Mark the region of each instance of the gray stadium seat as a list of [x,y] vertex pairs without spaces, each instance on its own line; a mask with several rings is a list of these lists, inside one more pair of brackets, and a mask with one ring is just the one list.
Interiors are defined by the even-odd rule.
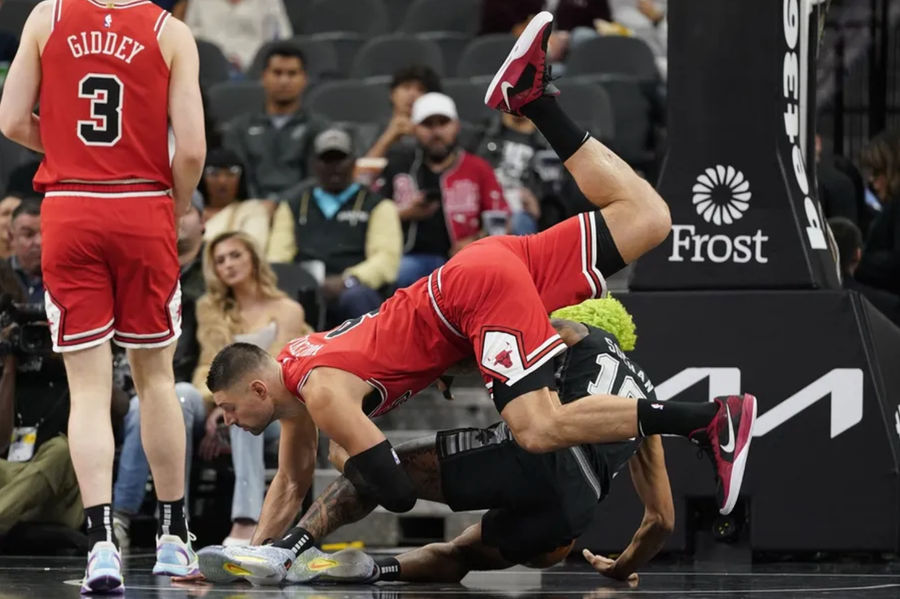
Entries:
[[440,47],[432,41],[401,34],[393,34],[374,38],[364,44],[357,54],[351,69],[351,76],[360,78],[378,76],[391,76],[396,70],[415,64],[423,64],[429,66],[440,75],[443,74],[443,62]]
[[603,87],[598,84],[561,79],[555,83],[560,89],[559,103],[566,112],[579,126],[589,130],[594,136],[603,141],[609,141],[615,138],[615,121],[610,99]]
[[472,38],[467,34],[456,32],[426,32],[415,34],[417,38],[424,39],[433,42],[439,46],[443,57],[444,77],[450,77],[455,76],[457,64],[462,53],[470,42]]
[[36,0],[3,0],[0,4],[0,30],[6,30],[19,38],[27,18],[34,7],[39,2]]
[[323,330],[325,322],[326,310],[322,292],[316,280],[304,267],[297,263],[270,263],[277,278],[278,288],[303,306],[307,323],[317,331]]
[[388,15],[389,25],[389,31],[397,31],[404,19],[413,0],[383,0]]
[[492,76],[502,64],[516,41],[516,37],[511,34],[491,34],[474,38],[465,49],[460,57],[456,70],[456,77]]
[[262,73],[265,57],[272,46],[278,43],[289,43],[299,48],[304,55],[306,72],[311,81],[336,78],[339,74],[337,54],[332,43],[326,40],[316,40],[306,36],[297,36],[281,42],[269,42],[260,47],[247,73],[248,78],[258,79]]
[[430,31],[453,31],[467,34],[471,36],[476,35],[480,27],[481,17],[481,0],[415,0],[408,10],[399,30],[408,33],[414,33]]
[[329,32],[304,36],[308,39],[318,42],[326,42],[331,44],[335,51],[337,59],[337,72],[340,77],[346,77],[352,68],[353,62],[359,50],[366,40],[361,34],[350,32]]
[[484,105],[484,97],[488,82],[483,80],[475,81],[467,79],[449,79],[442,82],[444,92],[454,100],[461,120],[473,123],[479,123],[491,118],[496,112]]
[[312,0],[287,0],[284,4],[289,19],[295,34],[299,34],[303,29]]
[[388,28],[388,19],[387,12],[382,0],[314,0],[307,11],[301,30],[294,32],[309,34],[325,32],[351,32],[360,34],[368,37],[385,33]]
[[216,84],[229,80],[230,76],[230,64],[219,47],[214,43],[202,39],[198,39],[197,44],[199,56],[199,73],[201,86],[208,88]]
[[653,147],[654,143],[653,106],[638,82],[619,80],[606,80],[601,83],[607,93],[612,105],[616,123],[615,134],[609,145],[632,166],[645,166],[651,164],[655,158]]
[[660,78],[652,52],[648,45],[639,38],[619,36],[599,36],[580,43],[571,50],[565,62],[567,75],[572,76],[596,74],[602,74],[631,77],[637,80],[654,81]]
[[264,109],[265,96],[262,86],[256,81],[237,81],[235,82],[225,82],[214,85],[208,91],[208,96],[210,111],[216,122],[223,125],[236,116],[245,112],[260,111]]
[[307,94],[305,105],[308,109],[333,121],[356,123],[380,123],[389,119],[391,112],[388,89],[386,85],[374,85],[355,80],[328,82],[321,84]]

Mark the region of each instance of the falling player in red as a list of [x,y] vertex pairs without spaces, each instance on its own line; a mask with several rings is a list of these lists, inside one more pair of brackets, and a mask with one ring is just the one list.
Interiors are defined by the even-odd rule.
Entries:
[[[280,536],[293,519],[311,476],[315,451],[315,425],[350,454],[343,471],[360,493],[393,511],[411,510],[416,498],[413,485],[381,431],[369,418],[393,409],[442,375],[449,366],[473,355],[495,403],[518,445],[530,452],[547,452],[577,445],[620,441],[640,435],[675,434],[691,438],[707,451],[716,465],[720,511],[729,514],[738,498],[756,413],[756,399],[749,395],[703,404],[651,401],[631,377],[613,389],[614,372],[602,370],[586,397],[562,405],[552,389],[554,376],[551,358],[566,347],[549,322],[548,312],[605,294],[605,278],[659,244],[671,229],[668,207],[658,194],[621,159],[569,119],[557,103],[545,58],[552,16],[544,11],[531,20],[487,90],[486,104],[494,108],[527,116],[534,122],[597,210],[573,217],[541,233],[525,237],[501,236],[479,240],[454,256],[446,265],[385,301],[380,310],[349,321],[329,332],[309,335],[289,343],[276,360],[249,344],[235,344],[222,350],[212,363],[207,383],[228,422],[259,434],[276,417],[282,423],[278,471],[266,498],[254,541]],[[258,558],[273,565],[271,578],[309,544],[310,534],[296,527],[271,546],[262,547]]]
[[[186,26],[149,1],[46,0],[36,6],[26,22],[17,54],[9,70],[0,107],[0,128],[6,137],[45,155],[33,185],[46,196],[42,208],[42,269],[46,292],[46,309],[55,351],[63,352],[70,390],[69,446],[86,511],[91,550],[83,586],[85,592],[117,591],[122,589],[121,562],[110,520],[111,486],[114,445],[110,420],[112,376],[111,340],[126,348],[140,402],[143,445],[152,470],[160,506],[155,573],[177,574],[194,570],[197,561],[190,545],[183,508],[185,439],[181,410],[174,392],[173,353],[180,330],[179,266],[176,249],[176,219],[187,210],[204,165],[205,141],[196,44]],[[174,133],[174,156],[170,162],[168,146],[169,123]],[[40,99],[40,117],[31,112]]]

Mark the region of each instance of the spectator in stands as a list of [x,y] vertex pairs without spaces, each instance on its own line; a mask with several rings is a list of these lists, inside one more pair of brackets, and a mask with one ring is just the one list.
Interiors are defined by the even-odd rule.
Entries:
[[24,300],[30,303],[43,304],[44,300],[44,290],[41,271],[41,253],[42,247],[40,209],[40,199],[30,199],[22,202],[12,213],[11,224],[11,255],[9,259],[9,263],[17,277],[24,295]]
[[6,188],[6,196],[14,195],[20,198],[34,197],[35,193],[32,182],[40,163],[39,161],[29,161],[14,168],[10,172]]
[[900,293],[900,204],[900,141],[900,130],[886,131],[874,138],[862,152],[861,163],[874,193],[883,207],[881,213],[872,224],[856,274],[859,281],[896,294]]
[[498,33],[512,33],[518,36],[531,18],[544,8],[544,0],[518,0],[514,3],[507,0],[483,0],[482,5],[481,26],[479,35]]
[[293,31],[282,0],[190,0],[185,15],[185,21],[196,38],[203,39],[217,44],[239,71],[245,71],[250,65],[260,47],[266,42],[292,37]]
[[833,160],[829,157],[823,158],[822,137],[816,133],[815,140],[816,173],[817,175],[819,200],[822,205],[826,218],[842,217],[859,226],[858,202],[855,194],[856,192],[852,180],[844,173],[836,168]]
[[543,195],[543,185],[534,166],[536,152],[549,148],[547,143],[531,121],[525,117],[499,112],[489,123],[479,144],[476,153],[490,163],[501,186],[511,213],[511,233],[519,235],[535,233],[538,229],[537,223],[541,216],[539,197]]
[[[5,535],[16,524],[22,522],[39,522],[56,524],[75,529],[82,525],[83,511],[77,483],[70,459],[65,435],[69,409],[67,382],[62,360],[52,354],[50,332],[45,323],[12,324],[0,331],[0,352],[2,356],[2,374],[0,378],[0,455],[6,458],[0,460],[0,536]],[[14,212],[13,220],[19,234],[13,245],[13,255],[0,263],[0,292],[17,302],[32,302],[43,296],[43,286],[39,277],[40,253],[40,202],[28,199]],[[44,338],[46,351],[27,349],[14,342],[13,332],[27,326]],[[24,235],[25,228],[33,233]]]
[[260,252],[265,252],[270,232],[270,224],[271,212],[262,200],[248,199],[247,179],[243,163],[235,153],[227,149],[214,149],[208,153],[203,177],[200,183],[200,191],[204,199],[203,218],[206,231],[205,239],[210,240],[226,231],[242,231],[254,239]]
[[[206,386],[206,379],[214,355],[228,344],[239,341],[253,344],[267,350],[275,356],[288,341],[312,331],[305,321],[304,309],[278,289],[275,275],[259,253],[253,240],[246,233],[226,232],[216,237],[206,245],[203,266],[207,292],[197,303],[198,335],[201,350],[199,363],[193,378],[194,386],[201,390],[210,412],[207,422],[207,431],[215,430],[225,413],[212,403],[212,395]],[[249,543],[260,515],[265,488],[264,450],[266,442],[278,437],[280,429],[276,422],[258,436],[236,427],[230,427],[229,433],[235,476],[235,484],[232,505],[232,529],[225,541],[226,545]]]
[[311,143],[316,135],[328,126],[322,118],[308,113],[302,108],[302,95],[307,83],[304,55],[296,46],[285,43],[272,46],[266,54],[261,80],[265,93],[265,112],[246,113],[235,118],[227,125],[223,145],[236,153],[246,169],[250,197],[275,200],[280,193],[297,184],[307,177]]
[[[632,31],[634,35],[647,43],[654,55],[657,66],[664,79],[667,73],[667,24],[666,13],[668,0],[608,0],[611,11],[612,20]],[[572,44],[577,44],[577,40],[573,39]]]
[[0,259],[5,259],[9,257],[11,253],[11,221],[13,211],[21,204],[22,198],[16,195],[8,195],[0,201]]
[[[177,242],[177,246],[181,270],[180,281],[182,296],[182,332],[177,343],[174,356],[175,392],[180,401],[186,429],[186,498],[190,480],[194,437],[205,433],[206,409],[201,393],[190,383],[199,359],[199,347],[197,336],[196,302],[206,292],[202,266],[203,230],[202,218],[203,204],[198,192],[194,198],[191,211],[181,218]],[[126,549],[130,546],[130,522],[143,503],[150,469],[141,442],[139,400],[135,395],[130,401],[129,410],[125,418],[123,439],[114,488],[113,505],[113,523],[120,546]],[[214,430],[203,437],[200,449],[211,448],[214,456],[222,451]]]
[[862,256],[862,235],[858,227],[849,219],[841,217],[836,217],[828,220],[840,254],[840,264],[843,288],[857,291],[865,297],[880,311],[898,326],[900,326],[900,295],[866,285],[856,280],[855,274]]
[[580,29],[596,36],[596,24],[597,19],[609,22],[612,20],[612,14],[607,0],[558,0],[554,2],[548,2],[546,6],[554,12],[554,30],[549,46],[549,55],[552,63],[560,63],[571,47],[573,36],[576,30]]
[[351,137],[340,129],[330,129],[318,135],[314,143],[315,157],[313,167],[317,180],[297,196],[281,204],[276,212],[268,257],[269,262],[319,262],[324,273],[322,285],[327,307],[327,328],[332,327],[347,319],[359,316],[377,308],[384,298],[378,291],[395,282],[402,251],[402,233],[396,205],[358,183],[353,182],[354,155]]
[[492,234],[507,229],[503,220],[508,217],[508,208],[500,186],[490,165],[484,160],[459,148],[457,143],[460,127],[455,104],[451,98],[441,93],[428,93],[416,99],[411,116],[418,145],[413,151],[391,157],[376,185],[378,192],[396,201],[406,241],[396,284],[401,287],[407,286],[440,266],[451,256],[489,230]]
[[390,87],[390,100],[392,107],[392,116],[380,137],[364,156],[368,158],[378,158],[385,157],[392,148],[398,146],[408,149],[415,146],[414,128],[410,118],[413,104],[423,94],[431,92],[441,92],[440,78],[430,67],[423,65],[412,65],[394,72]]

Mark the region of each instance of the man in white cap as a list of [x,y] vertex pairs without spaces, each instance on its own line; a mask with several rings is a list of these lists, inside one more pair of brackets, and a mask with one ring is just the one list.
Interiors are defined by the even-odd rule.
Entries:
[[405,287],[442,265],[446,260],[468,244],[482,236],[490,221],[500,220],[502,229],[508,209],[500,186],[491,167],[486,161],[459,148],[457,140],[460,128],[455,104],[451,98],[441,93],[432,92],[420,96],[413,105],[411,117],[417,144],[414,151],[395,155],[389,161],[375,187],[382,195],[395,201],[404,227],[404,252],[397,279],[397,286]]

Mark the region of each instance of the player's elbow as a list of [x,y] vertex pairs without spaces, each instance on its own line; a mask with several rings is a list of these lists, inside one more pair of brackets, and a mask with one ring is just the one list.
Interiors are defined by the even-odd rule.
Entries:
[[672,534],[675,524],[674,509],[669,510],[664,510],[650,515],[648,524],[658,535],[667,537]]
[[205,163],[206,155],[206,147],[205,140],[201,138],[195,139],[185,139],[179,140],[176,136],[175,155],[175,160],[179,162],[186,167],[192,169],[202,170]]
[[9,139],[15,141],[22,139],[28,126],[28,121],[22,119],[15,115],[9,113],[9,111],[4,111],[0,113],[0,133]]

